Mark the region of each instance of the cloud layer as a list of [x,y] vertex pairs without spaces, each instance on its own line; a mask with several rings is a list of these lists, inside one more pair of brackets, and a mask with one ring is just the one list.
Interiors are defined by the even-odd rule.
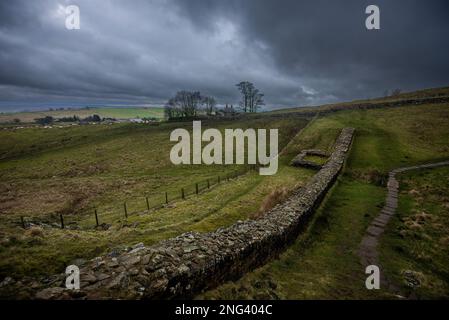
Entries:
[[[63,1],[51,0],[35,1],[17,0],[0,2],[0,109],[9,109],[71,105],[116,104],[161,104],[178,90],[193,89],[216,96],[220,103],[237,103],[238,95],[235,84],[242,80],[252,81],[266,94],[267,107],[295,106],[316,104],[382,95],[385,90],[399,88],[410,90],[428,87],[449,85],[449,9],[448,1],[395,1],[375,0],[381,11],[381,31],[366,31],[364,10],[371,2],[360,0],[339,1],[183,0],[170,0],[136,1],[114,0],[91,1],[83,0]],[[78,5],[81,12],[81,30],[66,30],[64,7],[70,4]]]

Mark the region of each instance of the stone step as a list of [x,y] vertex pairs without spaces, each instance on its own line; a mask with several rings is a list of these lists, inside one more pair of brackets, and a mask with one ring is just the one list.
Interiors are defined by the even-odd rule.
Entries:
[[381,213],[387,215],[391,216],[395,214],[395,211],[388,208],[383,208],[385,209],[382,209]]
[[373,224],[378,225],[376,226],[382,227],[387,226],[385,225],[389,222],[391,215],[381,214],[373,220]]
[[374,236],[368,235],[362,239],[361,246],[362,247],[366,249],[367,248],[374,248],[377,246],[378,242],[378,241]]
[[367,233],[375,237],[377,237],[381,234],[383,233],[384,229],[373,225],[372,225],[367,229]]

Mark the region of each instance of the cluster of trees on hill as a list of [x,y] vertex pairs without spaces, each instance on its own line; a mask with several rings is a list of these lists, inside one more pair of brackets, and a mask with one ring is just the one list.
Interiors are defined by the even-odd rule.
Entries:
[[399,89],[394,89],[390,91],[389,90],[385,90],[384,95],[386,97],[394,97],[399,96],[402,92],[402,90],[398,88]]
[[165,117],[169,119],[176,118],[182,118],[184,117],[189,118],[197,116],[202,113],[204,114],[211,115],[213,114],[215,110],[216,102],[215,98],[208,96],[204,96],[198,91],[178,91],[176,95],[167,102],[164,108]]
[[51,116],[46,116],[41,118],[37,118],[36,117],[35,122],[42,125],[48,125],[53,123],[54,122],[54,118]]
[[75,115],[71,117],[63,117],[58,119],[59,122],[76,122],[80,121],[80,118],[77,116]]
[[[218,111],[216,100],[214,97],[202,95],[199,91],[187,91],[183,90],[176,93],[174,97],[169,99],[164,108],[164,114],[166,119],[193,118],[200,115],[215,116],[225,113],[234,113],[234,107],[231,105],[230,109],[226,103],[226,107]],[[258,108],[264,104],[263,97],[264,96],[251,82],[243,81],[236,85],[242,96],[240,103],[240,108],[242,112],[257,112]]]
[[257,109],[264,104],[263,98],[264,96],[254,85],[253,83],[247,81],[243,81],[236,85],[242,96],[242,99],[240,103],[240,106],[243,112],[257,112]]

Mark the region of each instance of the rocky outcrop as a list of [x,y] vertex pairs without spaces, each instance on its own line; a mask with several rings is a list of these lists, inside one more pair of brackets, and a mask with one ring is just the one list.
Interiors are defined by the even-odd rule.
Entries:
[[231,226],[208,233],[189,232],[149,247],[138,245],[128,252],[96,258],[86,263],[80,268],[81,290],[73,291],[63,289],[65,275],[61,274],[50,285],[40,286],[33,297],[42,299],[57,298],[77,298],[98,299],[113,298],[136,299],[160,299],[190,297],[204,289],[211,288],[227,280],[236,279],[245,273],[263,264],[278,254],[295,239],[306,223],[307,219],[318,205],[339,174],[350,146],[354,130],[350,128],[344,128],[335,144],[334,150],[326,164],[311,179],[305,186],[294,192],[288,200],[276,206],[265,215],[255,220],[240,221]]

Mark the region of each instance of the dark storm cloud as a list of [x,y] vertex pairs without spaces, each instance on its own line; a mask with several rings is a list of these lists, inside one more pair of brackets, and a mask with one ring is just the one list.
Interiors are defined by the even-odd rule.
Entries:
[[[234,84],[241,80],[252,80],[266,95],[267,104],[274,107],[279,106],[314,104],[381,95],[387,89],[401,88],[408,90],[449,84],[449,42],[445,40],[449,34],[448,5],[446,1],[344,1],[176,0],[134,1],[114,0],[92,1],[20,1],[0,1],[0,106],[64,104],[153,104],[161,103],[179,89],[195,89],[217,96],[220,103],[235,103],[238,98]],[[65,29],[63,8],[70,4],[79,5],[81,12],[81,30],[69,31]],[[381,11],[381,31],[366,31],[364,24],[367,4],[378,4]]]
[[[266,45],[279,71],[296,79],[325,97],[334,97],[341,99],[379,95],[386,89],[401,88],[410,90],[424,87],[445,85],[449,85],[449,42],[444,40],[449,36],[449,3],[445,1],[231,1],[213,1],[207,6],[202,6],[203,1],[177,1],[189,15],[199,29],[213,29],[214,17],[225,15],[237,23],[248,41],[258,41]],[[365,8],[370,4],[379,5],[381,12],[381,31],[369,31],[364,28]]]

